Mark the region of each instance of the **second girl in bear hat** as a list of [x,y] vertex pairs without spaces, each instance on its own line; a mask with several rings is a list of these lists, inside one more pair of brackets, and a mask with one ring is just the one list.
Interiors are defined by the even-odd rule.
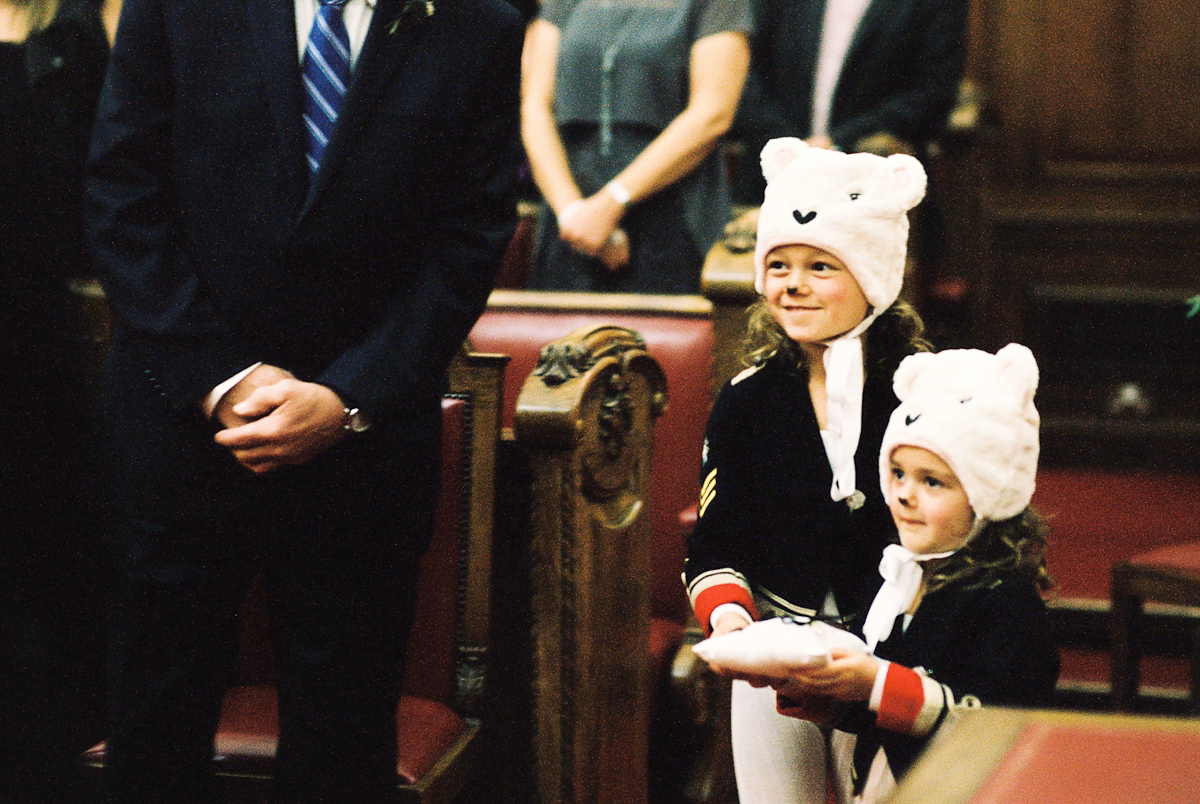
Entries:
[[[892,376],[903,357],[927,348],[920,320],[909,306],[897,300],[903,279],[908,231],[907,212],[924,196],[926,176],[918,160],[902,155],[887,158],[810,148],[799,139],[772,139],[761,155],[768,184],[759,217],[755,258],[756,288],[763,296],[752,309],[747,345],[749,367],[723,388],[708,420],[697,525],[690,539],[685,579],[694,610],[706,632],[725,633],[757,619],[781,615],[826,616],[854,627],[879,586],[877,567],[884,548],[897,534],[880,490],[878,451],[895,399]],[[809,722],[778,714],[774,690],[735,680],[732,701],[733,751],[741,804],[825,801],[828,735]]]
[[902,401],[892,415],[879,455],[883,487],[901,542],[887,547],[878,569],[885,580],[866,617],[862,632],[872,653],[833,649],[828,664],[795,668],[780,689],[782,709],[789,696],[800,696],[802,716],[832,709],[816,705],[811,695],[850,706],[830,723],[858,733],[853,762],[844,764],[839,773],[840,799],[872,803],[888,793],[893,781],[904,773],[956,705],[1046,706],[1059,673],[1059,658],[1041,592],[1052,584],[1045,564],[1046,526],[1031,504],[1039,451],[1039,419],[1033,400],[1039,371],[1028,348],[1012,343],[994,355],[976,350],[957,350],[907,357],[895,375],[895,390]]

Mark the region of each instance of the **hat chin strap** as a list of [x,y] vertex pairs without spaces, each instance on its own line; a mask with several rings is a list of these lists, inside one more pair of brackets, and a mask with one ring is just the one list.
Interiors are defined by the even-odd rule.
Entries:
[[908,611],[916,597],[921,585],[924,569],[921,562],[948,557],[961,548],[930,554],[916,554],[901,545],[891,544],[884,549],[879,569],[884,581],[869,610],[862,629],[869,648],[872,652],[878,643],[887,640],[893,629],[894,622],[899,615]]
[[839,335],[833,336],[822,341],[827,346],[831,346],[840,340],[856,338],[860,337],[869,327],[882,311],[873,304],[864,318],[859,323],[849,330]]
[[826,374],[827,418],[826,429],[835,442],[831,464],[833,476],[830,492],[831,499],[837,501],[846,499],[853,510],[862,506],[865,496],[856,490],[856,472],[854,462],[861,432],[862,398],[864,382],[864,360],[861,336],[877,316],[874,308],[859,324],[846,333],[824,341],[826,349],[822,356]]

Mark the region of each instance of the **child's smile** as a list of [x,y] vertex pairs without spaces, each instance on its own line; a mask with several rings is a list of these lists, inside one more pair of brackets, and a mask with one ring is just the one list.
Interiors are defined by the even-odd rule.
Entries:
[[910,446],[900,446],[892,452],[887,501],[903,546],[918,554],[938,553],[959,548],[964,544],[975,517],[965,491],[955,474],[941,458],[926,449]]
[[764,293],[769,309],[789,338],[800,344],[819,344],[851,330],[867,316],[869,305],[856,279],[838,258],[826,251],[812,246],[792,244],[775,248],[767,255],[767,268],[764,280]]

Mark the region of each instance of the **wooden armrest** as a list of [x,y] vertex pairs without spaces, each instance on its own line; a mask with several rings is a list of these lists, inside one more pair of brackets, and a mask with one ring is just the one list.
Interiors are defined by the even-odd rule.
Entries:
[[645,351],[645,342],[636,332],[621,327],[592,325],[545,345],[518,398],[514,424],[517,440],[527,448],[533,480],[532,577],[537,783],[541,800],[628,801],[645,799],[650,680],[648,647],[650,631],[649,484],[653,422],[666,407],[666,381],[658,362]]

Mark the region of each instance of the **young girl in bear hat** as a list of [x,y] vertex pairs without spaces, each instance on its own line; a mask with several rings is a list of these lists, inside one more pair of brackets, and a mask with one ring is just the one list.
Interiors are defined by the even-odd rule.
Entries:
[[839,768],[840,800],[876,801],[910,765],[953,706],[988,704],[1045,706],[1058,678],[1059,659],[1040,592],[1052,584],[1045,565],[1046,525],[1030,505],[1037,465],[1039,417],[1033,403],[1038,374],[1034,356],[1023,346],[1011,343],[994,355],[975,350],[954,350],[905,358],[895,376],[895,390],[901,402],[892,415],[879,454],[882,487],[901,542],[886,548],[878,570],[885,580],[866,617],[862,632],[873,653],[833,649],[828,664],[794,668],[786,685],[778,683],[781,711],[797,698],[801,709],[821,712],[820,698],[853,703],[837,722],[837,728],[859,733],[852,761]]
[[[724,634],[766,617],[824,615],[850,624],[865,610],[880,582],[876,569],[885,545],[895,540],[895,530],[879,488],[877,451],[890,414],[897,402],[891,387],[893,372],[905,356],[926,348],[921,321],[907,304],[897,301],[903,277],[908,231],[907,211],[922,199],[927,178],[919,162],[911,157],[849,154],[809,147],[799,139],[773,139],[762,151],[763,171],[768,183],[758,221],[755,285],[762,297],[752,309],[747,344],[750,367],[724,386],[709,417],[704,453],[698,522],[690,538],[685,578],[692,607],[707,633]],[[733,751],[741,804],[825,801],[827,737],[815,724],[778,714],[773,689],[736,679],[732,699]]]

